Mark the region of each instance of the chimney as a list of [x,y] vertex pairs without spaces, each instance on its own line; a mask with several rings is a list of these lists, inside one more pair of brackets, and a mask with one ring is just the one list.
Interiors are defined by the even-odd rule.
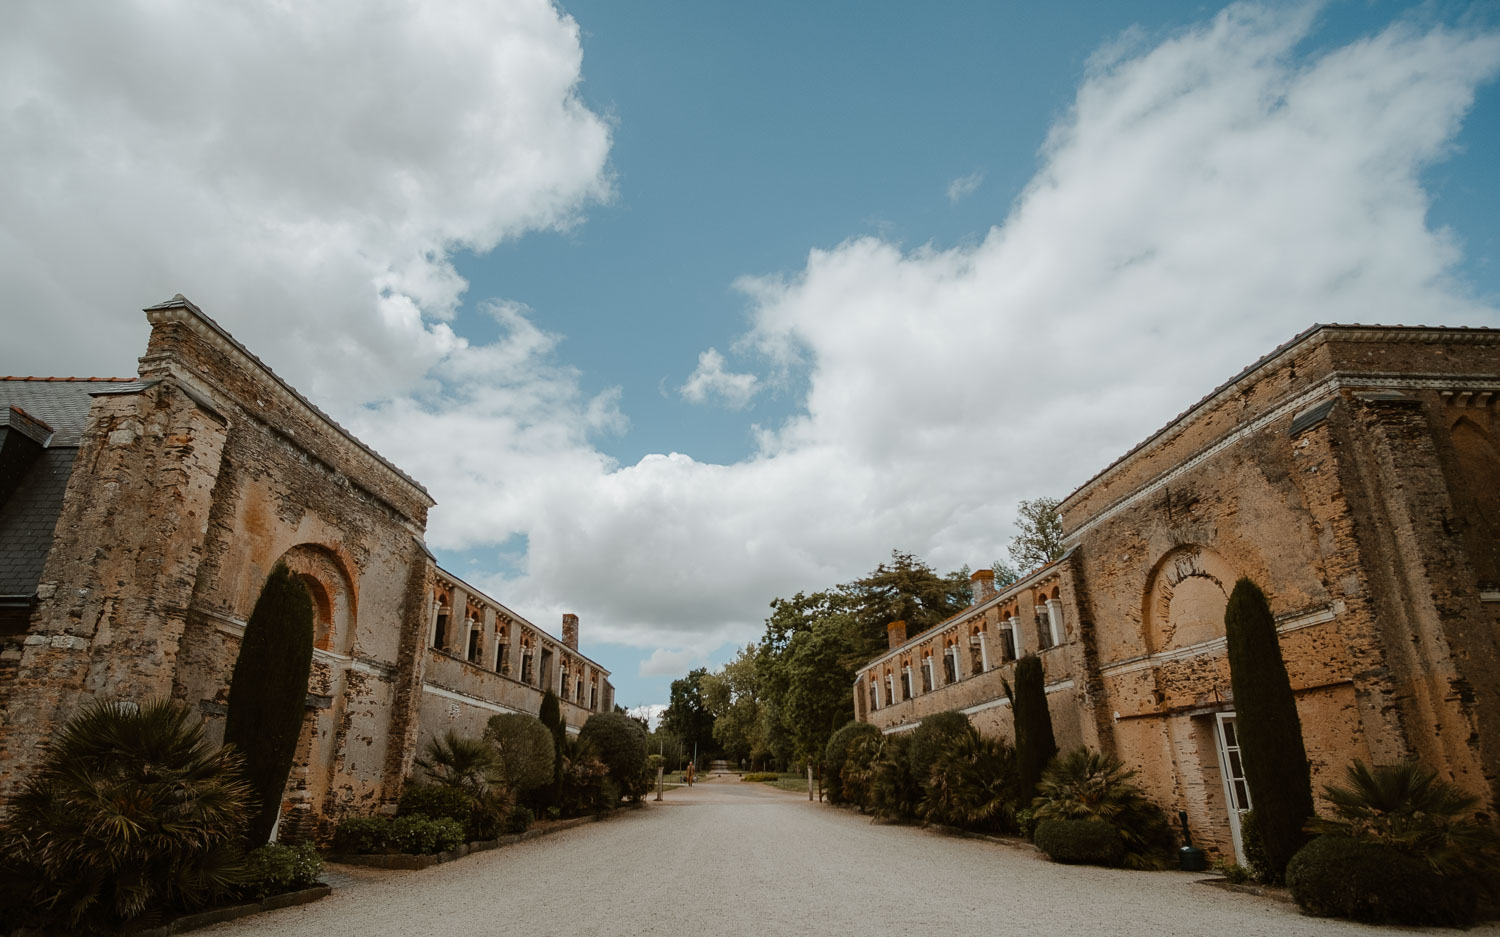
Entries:
[[562,616],[562,643],[571,649],[577,651],[578,647],[579,620],[577,615],[569,613]]
[[985,568],[974,571],[971,575],[971,580],[974,606],[980,604],[995,596],[997,592],[994,583],[994,570],[990,568]]
[[905,643],[907,638],[906,629],[907,623],[903,619],[889,623],[887,627],[888,639],[888,648],[893,649]]

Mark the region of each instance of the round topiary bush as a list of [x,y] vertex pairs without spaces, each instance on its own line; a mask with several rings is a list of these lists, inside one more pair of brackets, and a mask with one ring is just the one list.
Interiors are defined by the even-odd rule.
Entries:
[[606,798],[605,806],[614,807],[620,793],[637,800],[646,791],[645,772],[646,759],[645,733],[639,722],[622,713],[595,713],[585,723],[578,738],[592,746],[598,757],[608,769],[610,780],[614,783],[616,792],[605,790],[612,795]]
[[1124,857],[1125,845],[1118,831],[1109,823],[1098,820],[1053,819],[1040,821],[1036,826],[1033,842],[1056,863],[1118,866]]
[[878,737],[880,733],[876,727],[868,723],[851,721],[836,732],[830,739],[824,753],[824,775],[823,790],[831,803],[840,803],[845,801],[842,777],[842,771],[851,744],[857,739],[863,737]]
[[1383,845],[1326,835],[1318,837],[1294,855],[1287,867],[1286,882],[1296,902],[1311,915],[1347,918],[1368,923],[1396,922],[1405,924],[1467,927],[1475,922],[1477,897],[1472,886],[1462,879],[1441,877],[1426,861]]
[[508,787],[519,796],[525,796],[552,783],[556,753],[552,732],[540,719],[524,714],[503,714],[489,718],[484,734],[484,739],[493,746],[499,755],[500,773]]

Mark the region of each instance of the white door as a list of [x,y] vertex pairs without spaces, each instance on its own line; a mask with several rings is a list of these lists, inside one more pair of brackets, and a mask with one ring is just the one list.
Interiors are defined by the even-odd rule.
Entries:
[[1245,778],[1237,731],[1236,717],[1234,713],[1218,713],[1216,719],[1217,747],[1236,860],[1243,864],[1244,858],[1241,837],[1241,815],[1252,807],[1248,785]]

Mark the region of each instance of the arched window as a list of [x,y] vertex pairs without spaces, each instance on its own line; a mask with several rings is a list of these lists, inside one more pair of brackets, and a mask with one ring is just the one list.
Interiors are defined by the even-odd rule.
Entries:
[[933,691],[935,687],[934,669],[933,665],[932,656],[930,651],[924,651],[922,659],[922,693],[929,693]]

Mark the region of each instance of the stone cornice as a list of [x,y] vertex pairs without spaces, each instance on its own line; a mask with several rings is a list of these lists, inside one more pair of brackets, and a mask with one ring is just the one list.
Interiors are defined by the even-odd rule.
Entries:
[[[428,508],[437,503],[421,484],[344,428],[281,378],[268,366],[195,305],[179,294],[172,299],[143,309],[153,327],[162,324],[182,324],[189,327],[206,342],[244,367],[265,377],[272,391],[282,402],[305,412],[332,432],[350,442],[369,467],[381,474],[390,475]],[[148,356],[141,359],[143,377],[150,366],[156,364],[156,356]]]

